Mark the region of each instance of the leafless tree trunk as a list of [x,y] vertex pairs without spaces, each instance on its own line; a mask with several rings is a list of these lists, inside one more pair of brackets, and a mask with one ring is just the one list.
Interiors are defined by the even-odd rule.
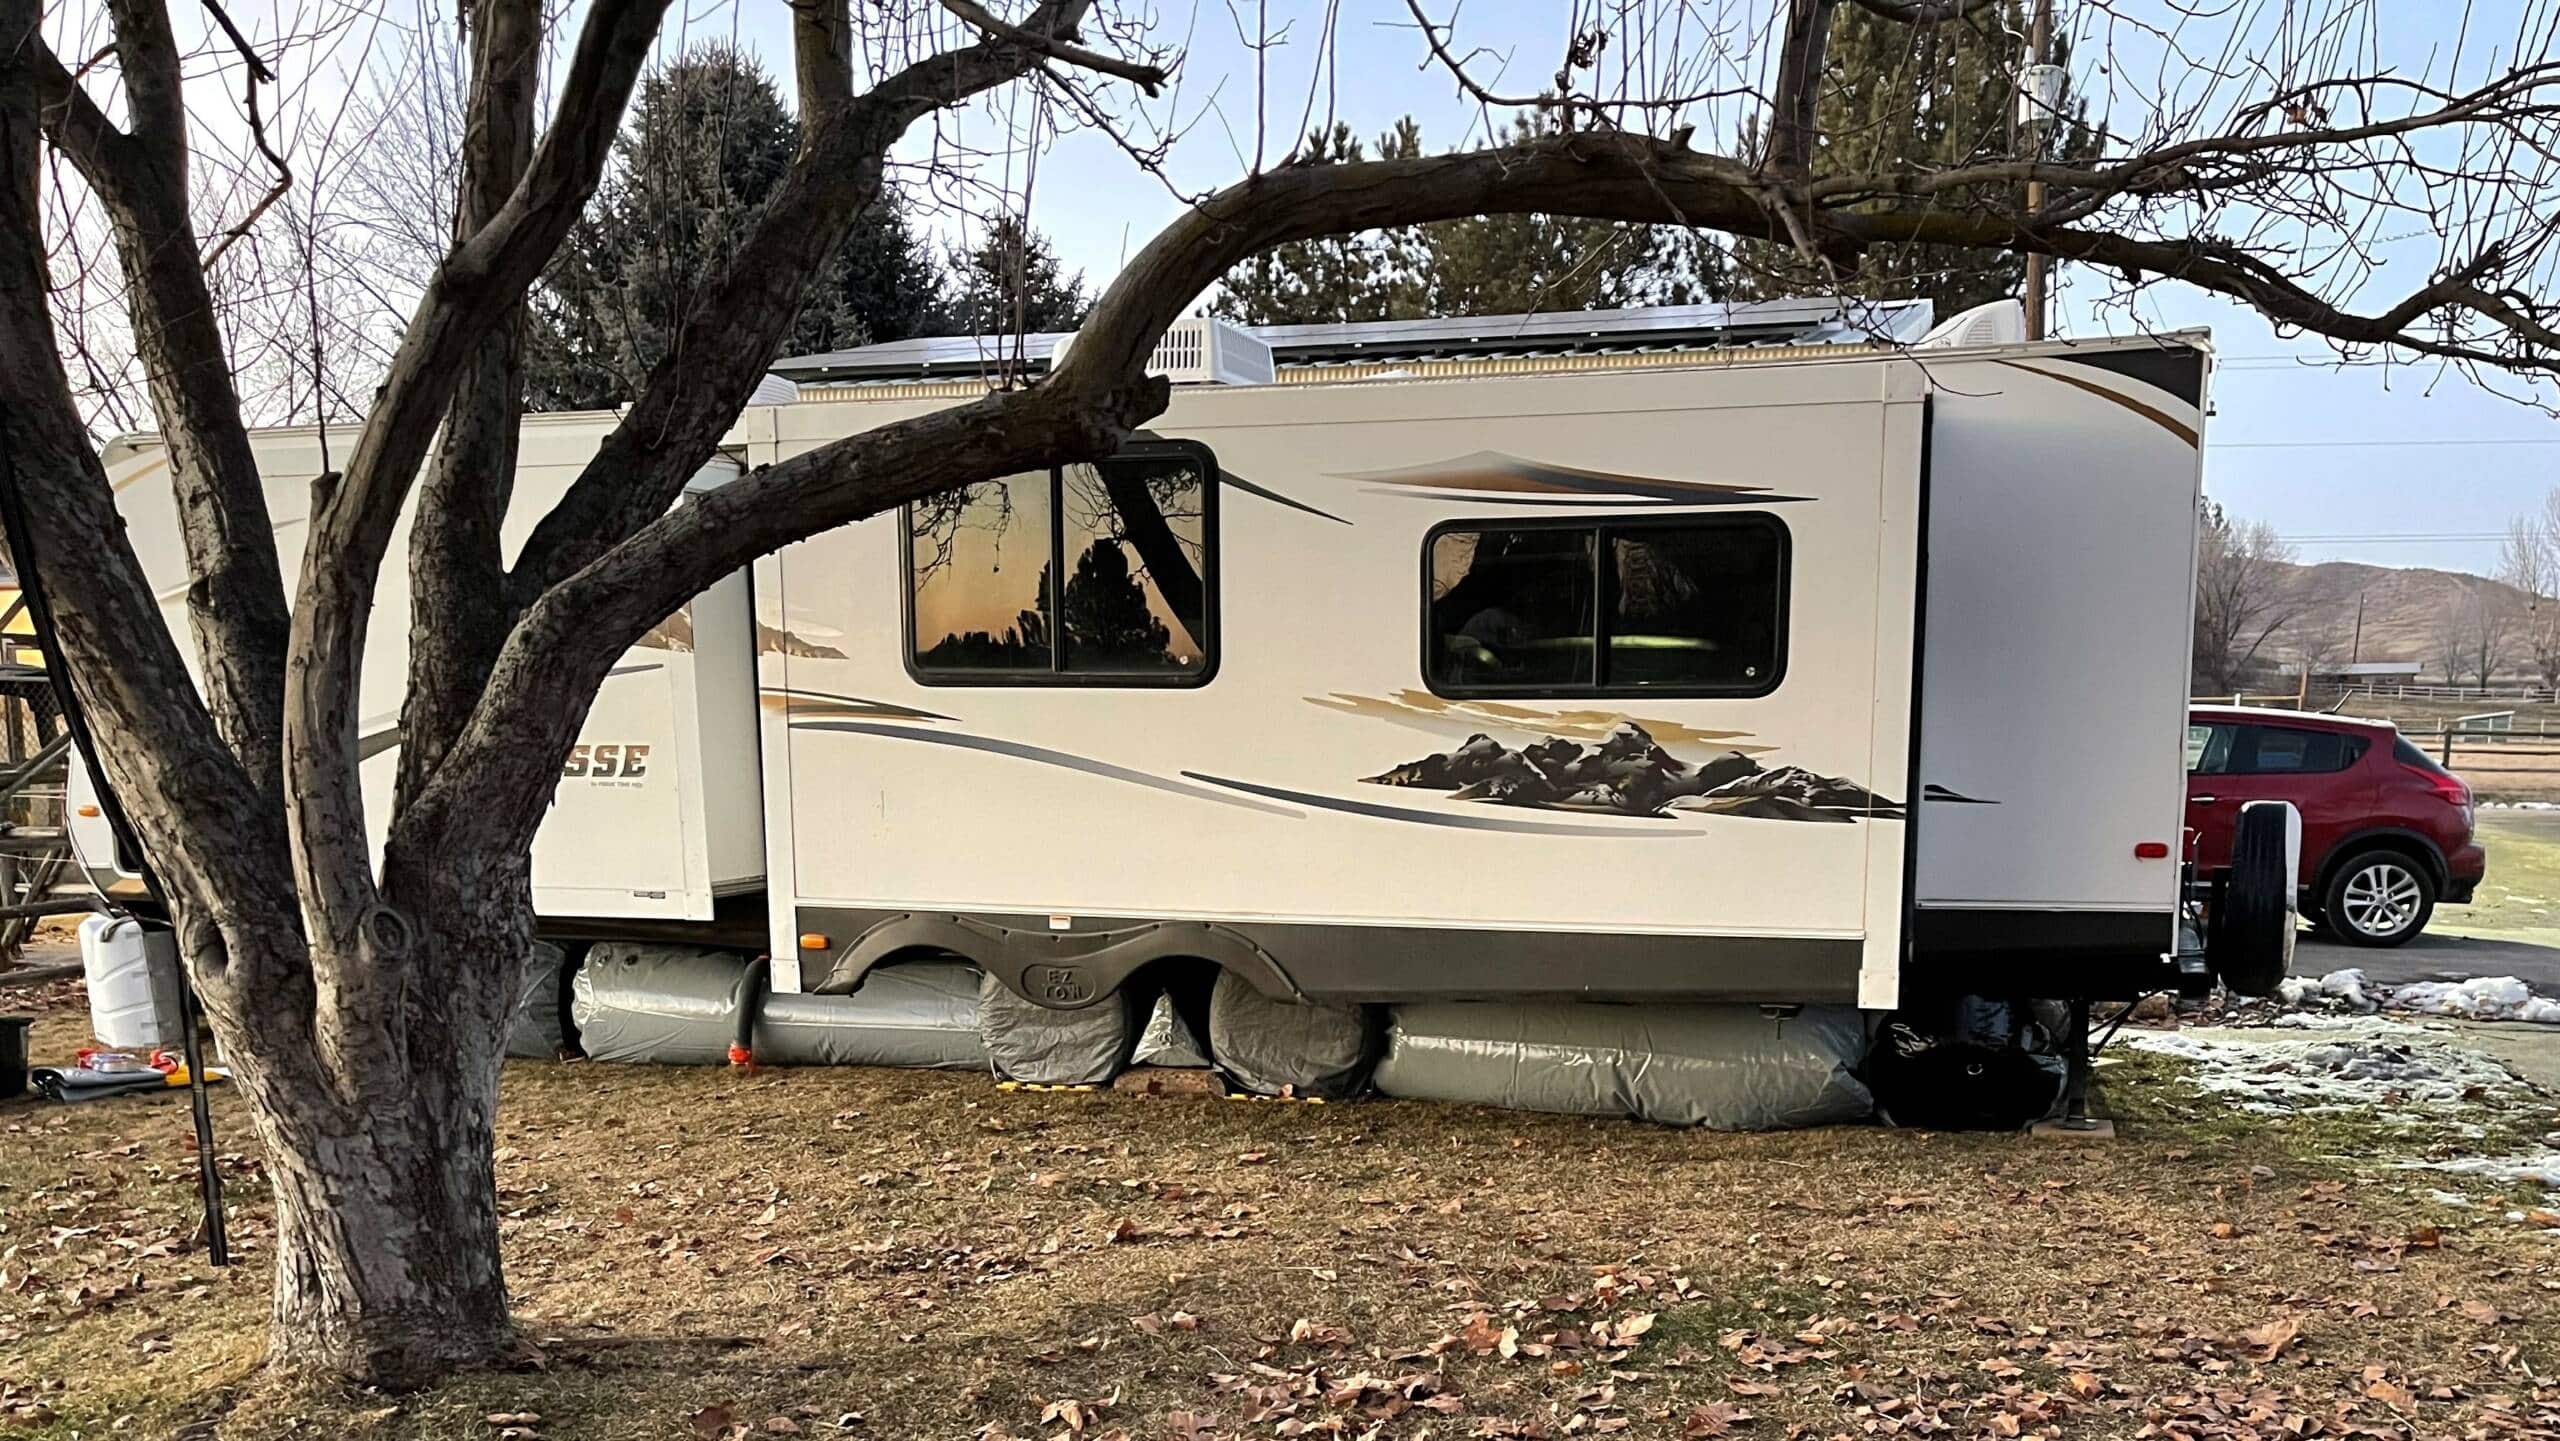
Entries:
[[[509,496],[519,403],[516,334],[527,290],[592,194],[667,0],[589,0],[556,63],[556,99],[542,105],[531,81],[557,11],[514,0],[469,6],[471,71],[451,244],[422,280],[361,426],[314,489],[290,608],[190,196],[187,85],[165,0],[106,0],[114,64],[75,75],[47,41],[39,0],[0,0],[0,471],[24,503],[69,675],[172,905],[191,973],[242,1076],[278,1195],[272,1354],[280,1365],[399,1385],[500,1357],[511,1341],[498,1260],[490,1156],[503,1013],[530,931],[528,850],[559,770],[606,669],[652,624],[758,554],[909,501],[1009,473],[1106,456],[1167,402],[1143,365],[1165,326],[1239,261],[1284,242],[1482,214],[1553,213],[1690,227],[1788,243],[1848,269],[1870,245],[1902,240],[2050,255],[2139,281],[2171,278],[2231,296],[2350,350],[2387,345],[2473,364],[2558,369],[2548,155],[2560,146],[2560,62],[2496,65],[2452,90],[2269,59],[2331,51],[2282,41],[2333,21],[2249,12],[2220,111],[2181,99],[2096,158],[1836,173],[1808,131],[1826,18],[1842,2],[1912,25],[1963,22],[1980,0],[1772,0],[1760,44],[1696,33],[1685,0],[1638,0],[1574,43],[1552,99],[1575,124],[1512,146],[1411,159],[1257,169],[1192,202],[1111,284],[1063,365],[1040,382],[823,445],[676,507],[781,342],[808,279],[881,190],[891,149],[912,126],[1013,82],[1108,127],[1111,94],[1159,89],[1167,73],[1136,20],[1086,0],[1001,7],[961,0],[791,7],[802,146],[780,190],[592,462],[507,565],[495,539]],[[47,152],[74,168],[105,210],[185,526],[196,685],[122,529],[48,310]],[[357,679],[382,564],[404,508],[413,508],[411,653],[399,780],[377,869],[357,778]],[[2282,547],[2256,527],[2214,583],[2215,665],[2227,680],[2288,617],[2263,583]],[[2380,232],[2428,234],[2445,253],[2423,286],[2371,307],[2304,251],[2350,250]],[[1694,107],[1729,101],[1788,118],[1765,162],[1695,148]],[[1409,0],[1431,53],[1490,107],[1443,23]],[[2464,203],[2439,202],[2438,152],[2466,155]],[[2027,180],[2044,182],[2042,208],[2020,209]],[[243,55],[253,101],[267,60]],[[91,92],[113,81],[121,120]]]
[[2289,584],[2294,552],[2267,523],[2230,521],[2215,506],[2200,515],[2193,665],[2204,694],[2238,693],[2266,642],[2301,616],[2307,601]]
[[2513,618],[2516,640],[2531,671],[2547,687],[2560,686],[2560,488],[2547,494],[2540,513],[2515,517],[2503,546],[2498,579],[2524,596],[2524,611]]

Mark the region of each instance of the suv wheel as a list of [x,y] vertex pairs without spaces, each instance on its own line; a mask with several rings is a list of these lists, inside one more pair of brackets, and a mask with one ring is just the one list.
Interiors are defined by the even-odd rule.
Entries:
[[2371,947],[2398,947],[2419,933],[2430,918],[2436,897],[2436,886],[2422,864],[2398,851],[2376,850],[2357,854],[2338,867],[2325,890],[2322,912],[2327,929],[2348,943]]

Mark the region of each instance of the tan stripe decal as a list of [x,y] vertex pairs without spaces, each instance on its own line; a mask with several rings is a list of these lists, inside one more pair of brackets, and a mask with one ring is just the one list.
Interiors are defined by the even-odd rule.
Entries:
[[2000,360],[2000,364],[2079,388],[2135,413],[2162,427],[2191,447],[2199,443],[2199,431],[2157,408],[2132,399],[2089,380],[2008,360]]

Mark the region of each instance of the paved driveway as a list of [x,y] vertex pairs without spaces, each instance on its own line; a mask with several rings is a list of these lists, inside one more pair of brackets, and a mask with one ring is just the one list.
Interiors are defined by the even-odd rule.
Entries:
[[2514,976],[2524,980],[2539,994],[2560,996],[2560,946],[2503,938],[2467,937],[2431,930],[2397,949],[2370,949],[2342,944],[2306,933],[2297,949],[2294,974],[2313,977],[2346,967],[2362,968],[2375,983],[2396,984],[2427,980],[2456,980],[2487,976]]

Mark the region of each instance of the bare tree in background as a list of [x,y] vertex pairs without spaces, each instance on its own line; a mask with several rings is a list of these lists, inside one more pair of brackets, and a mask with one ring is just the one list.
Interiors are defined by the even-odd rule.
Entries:
[[2195,683],[2203,694],[2239,693],[2268,640],[2295,622],[2308,607],[2307,599],[2290,584],[2295,552],[2267,522],[2231,520],[2216,503],[2207,502],[2199,508],[2194,647]]
[[2560,488],[2547,493],[2540,512],[2513,518],[2504,542],[2497,578],[2523,596],[2523,609],[2513,620],[2514,640],[2523,660],[2544,686],[2560,686]]
[[[791,541],[963,484],[1109,454],[1168,400],[1143,365],[1166,326],[1237,263],[1291,241],[1476,215],[1545,213],[1685,227],[1784,244],[1845,276],[1879,243],[2047,254],[2131,288],[2168,278],[2233,297],[2356,355],[2383,348],[2535,373],[2558,370],[2560,63],[2542,57],[2553,0],[2523,0],[2506,44],[2469,43],[2436,74],[2374,73],[2375,5],[2356,0],[2198,10],[2169,0],[2091,0],[2075,8],[2076,54],[2105,73],[2104,136],[2087,158],[1846,163],[1817,133],[1831,15],[1845,2],[1911,27],[1975,23],[1981,0],[1621,0],[1568,23],[1548,95],[1506,95],[1441,0],[1369,5],[1487,112],[1542,108],[1565,121],[1512,144],[1437,155],[1301,166],[1264,144],[1132,257],[1045,379],[820,446],[677,506],[771,359],[811,274],[880,191],[900,137],[980,101],[1040,134],[1069,123],[1107,128],[1150,168],[1219,87],[1175,87],[1142,8],[1082,0],[825,0],[788,7],[802,137],[788,177],[583,474],[504,559],[523,375],[518,341],[527,291],[596,189],[617,126],[670,12],[666,0],[474,0],[451,229],[411,295],[394,296],[379,382],[311,495],[291,605],[246,427],[252,408],[217,292],[239,244],[288,243],[282,198],[342,155],[333,107],[304,105],[288,157],[269,128],[228,151],[193,106],[291,93],[309,74],[300,42],[182,42],[166,0],[104,0],[104,16],[0,0],[0,449],[73,685],[172,907],[189,969],[242,1081],[276,1201],[273,1363],[370,1382],[413,1383],[506,1355],[511,1339],[490,1161],[503,1024],[532,927],[528,848],[600,680],[629,644],[712,582]],[[185,535],[197,682],[123,533],[77,391],[94,358],[50,313],[64,229],[44,199],[69,171],[94,202],[118,280],[101,288],[163,436]],[[375,863],[357,770],[358,674],[382,563],[407,514],[412,631],[397,782]],[[2227,678],[2286,617],[2245,581],[2216,612]],[[1323,69],[1301,98],[1257,94],[1283,138],[1317,129]],[[2211,574],[2268,567],[2282,548],[2253,527]],[[206,212],[191,181],[220,171],[243,203]],[[1699,135],[1765,134],[1763,154],[1700,149]]]
[[2325,674],[2332,673],[2349,651],[2349,637],[2333,612],[2324,604],[2306,608],[2285,630],[2284,639],[2302,683],[2301,690],[2307,695],[2313,683]]
[[2436,654],[2449,684],[2486,687],[2509,658],[2509,648],[2519,619],[2515,608],[2485,580],[2475,578],[2464,589],[2462,596],[2439,616],[2434,635]]

